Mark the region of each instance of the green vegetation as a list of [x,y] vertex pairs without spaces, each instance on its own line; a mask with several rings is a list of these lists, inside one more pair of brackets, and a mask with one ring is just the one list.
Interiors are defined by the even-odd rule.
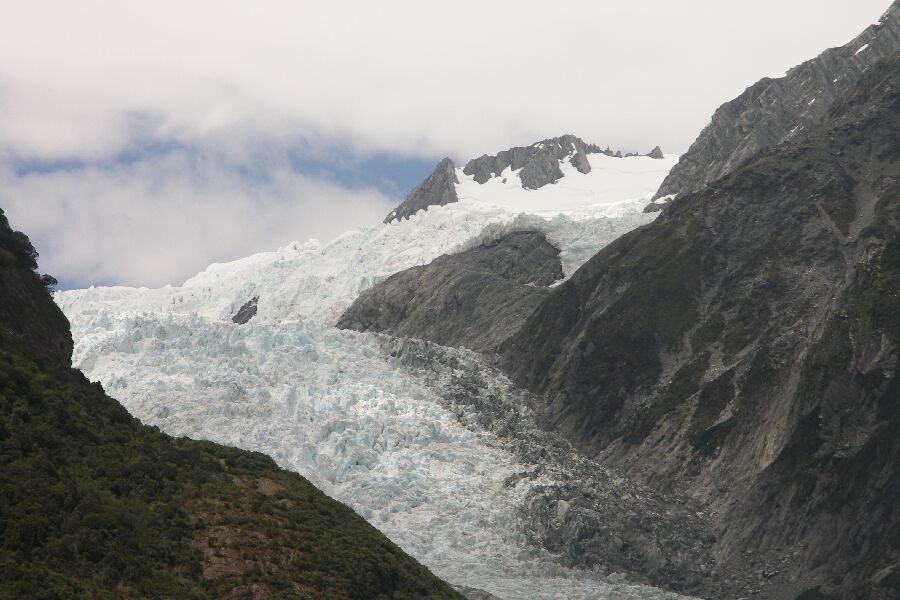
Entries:
[[460,597],[343,504],[331,500],[299,476],[281,470],[266,456],[187,439],[174,439],[136,421],[97,384],[90,384],[77,370],[49,369],[12,350],[0,351],[0,598],[220,598],[235,590],[256,590],[264,598],[456,598]]

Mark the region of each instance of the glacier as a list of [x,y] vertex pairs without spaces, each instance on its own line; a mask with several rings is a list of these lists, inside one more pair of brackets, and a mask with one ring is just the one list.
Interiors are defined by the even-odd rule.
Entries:
[[[523,503],[540,480],[520,476],[534,467],[480,419],[476,407],[450,406],[439,390],[387,352],[384,336],[337,330],[333,323],[361,291],[396,272],[478,244],[514,230],[539,230],[560,248],[566,277],[614,238],[655,218],[641,211],[678,157],[620,159],[591,154],[592,173],[582,174],[562,160],[565,177],[555,185],[531,191],[520,187],[516,173],[505,173],[479,185],[458,170],[460,202],[419,212],[408,220],[351,231],[324,245],[313,239],[225,264],[214,264],[180,286],[156,288],[101,287],[55,293],[55,299],[70,320],[76,344],[73,362],[139,419],[173,435],[211,440],[269,454],[283,467],[298,472],[332,496],[349,505],[417,559],[450,583],[484,590],[504,600],[519,598],[679,598],[674,594],[624,581],[622,575],[565,568],[555,555],[530,542],[520,517]],[[233,325],[230,317],[250,298],[259,296],[257,315],[246,325]]]

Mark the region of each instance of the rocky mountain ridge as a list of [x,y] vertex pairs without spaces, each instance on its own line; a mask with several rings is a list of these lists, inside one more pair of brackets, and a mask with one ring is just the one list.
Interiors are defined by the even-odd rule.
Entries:
[[444,158],[436,167],[434,172],[420,184],[413,188],[405,200],[385,217],[383,222],[387,224],[392,221],[406,219],[417,212],[430,206],[442,206],[459,200],[454,184],[458,182],[453,161],[449,158]]
[[[515,147],[499,152],[495,155],[483,155],[467,162],[463,169],[464,174],[473,177],[477,183],[483,184],[495,177],[499,177],[507,169],[517,173],[523,189],[535,190],[558,181],[565,176],[560,167],[564,163],[570,164],[583,174],[591,173],[591,166],[587,154],[603,154],[610,157],[623,158],[642,156],[636,153],[627,153],[623,156],[621,151],[604,150],[594,144],[585,143],[581,138],[570,134],[548,139],[523,147]],[[413,214],[430,206],[442,206],[459,200],[455,185],[459,183],[454,162],[449,158],[444,158],[424,181],[412,189],[406,199],[386,216],[383,222],[387,224],[395,220],[407,219]],[[657,146],[645,156],[656,159],[664,158],[662,150]]]
[[900,1],[895,0],[878,22],[868,27],[858,36],[843,46],[826,50],[822,54],[791,69],[781,78],[762,78],[736,98],[719,107],[706,127],[672,170],[653,198],[658,199],[699,190],[730,172],[764,148],[778,144],[800,134],[828,114],[835,102],[853,90],[859,77],[875,63],[900,51]]

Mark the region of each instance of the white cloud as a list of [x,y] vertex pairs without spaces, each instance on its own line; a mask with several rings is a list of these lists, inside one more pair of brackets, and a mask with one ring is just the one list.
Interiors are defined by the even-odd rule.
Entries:
[[284,165],[269,165],[262,177],[245,178],[235,172],[232,165],[214,156],[199,156],[177,151],[166,156],[106,168],[94,167],[18,176],[10,170],[0,171],[1,201],[13,227],[27,232],[41,254],[41,270],[79,284],[95,282],[154,286],[179,283],[214,262],[238,258],[255,252],[274,249],[294,240],[321,237],[327,240],[353,226],[376,223],[391,209],[393,202],[374,190],[348,190],[324,180],[300,175]]
[[[464,0],[450,3],[415,0],[336,2],[169,0],[33,0],[3,3],[0,18],[0,203],[17,227],[29,233],[42,253],[42,269],[75,283],[176,284],[207,265],[310,236],[327,239],[349,227],[378,221],[393,203],[375,191],[355,191],[292,172],[283,157],[300,146],[306,154],[381,153],[414,157],[451,156],[458,160],[568,132],[616,149],[647,151],[658,143],[668,152],[684,151],[718,106],[762,76],[781,71],[831,46],[844,43],[879,16],[889,0],[766,0],[737,4],[711,0],[577,0],[565,3]],[[68,160],[87,167],[16,176],[16,164]],[[184,148],[131,164],[119,164],[122,153],[149,147]],[[234,166],[261,163],[264,182],[243,176]]]
[[0,143],[8,154],[48,157],[112,154],[132,140],[137,114],[144,135],[215,144],[222,140],[286,138],[297,134],[347,140],[359,149],[422,155],[449,154],[461,159],[569,130],[602,144],[646,150],[658,143],[668,151],[684,151],[717,106],[763,75],[781,71],[831,45],[844,43],[880,15],[888,0],[765,0],[737,6],[715,0],[576,1],[559,4],[524,0],[516,3],[473,0],[443,3],[408,0],[388,2],[245,2],[233,0],[179,2],[34,0],[6,5],[0,25]]

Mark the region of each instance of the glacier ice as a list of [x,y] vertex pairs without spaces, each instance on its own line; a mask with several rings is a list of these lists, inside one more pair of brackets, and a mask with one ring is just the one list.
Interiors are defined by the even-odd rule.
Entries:
[[[460,177],[460,203],[426,210],[401,223],[361,228],[323,245],[313,240],[208,268],[181,286],[156,289],[115,287],[61,292],[54,297],[71,321],[76,346],[73,362],[137,417],[173,435],[207,439],[269,454],[283,467],[299,472],[332,496],[348,504],[434,572],[452,583],[483,589],[502,598],[677,598],[654,588],[610,582],[595,573],[563,568],[555,557],[527,543],[517,513],[532,483],[513,476],[530,468],[489,431],[444,405],[434,390],[386,357],[378,336],[334,329],[333,323],[360,291],[393,273],[515,229],[539,229],[560,247],[567,276],[611,239],[652,219],[640,211],[675,160],[596,159],[591,175],[568,175],[552,191],[508,189],[498,179],[478,188]],[[234,325],[230,318],[242,304],[259,295],[258,315],[245,325]],[[616,172],[629,161],[629,173]]]

